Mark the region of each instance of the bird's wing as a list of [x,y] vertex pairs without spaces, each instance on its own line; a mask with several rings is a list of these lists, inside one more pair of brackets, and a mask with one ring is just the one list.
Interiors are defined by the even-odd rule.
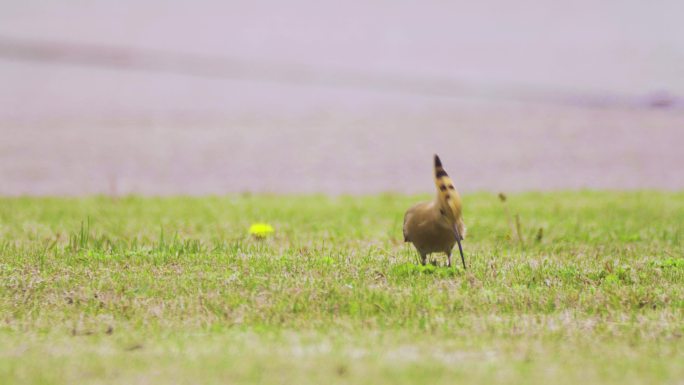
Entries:
[[408,233],[407,224],[409,217],[412,214],[408,211],[407,211],[404,216],[403,229],[404,242],[409,242]]

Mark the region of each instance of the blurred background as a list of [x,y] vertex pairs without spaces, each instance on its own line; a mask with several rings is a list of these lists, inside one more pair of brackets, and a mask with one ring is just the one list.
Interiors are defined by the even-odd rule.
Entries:
[[219,194],[241,192],[356,194],[386,192],[432,192],[431,155],[438,153],[461,191],[515,191],[569,189],[684,189],[684,101],[684,2],[679,0],[645,1],[400,1],[394,0],[332,1],[297,0],[283,1],[72,1],[2,0],[0,16],[0,195],[171,194]]

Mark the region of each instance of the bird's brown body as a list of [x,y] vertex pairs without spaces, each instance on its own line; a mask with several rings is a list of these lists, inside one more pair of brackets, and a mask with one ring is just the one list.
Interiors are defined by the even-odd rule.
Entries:
[[416,204],[407,210],[404,219],[403,230],[405,241],[413,243],[420,255],[422,264],[426,263],[427,255],[438,252],[444,252],[448,258],[448,266],[451,266],[451,255],[454,245],[458,242],[464,267],[465,267],[460,241],[464,239],[466,231],[462,216],[461,199],[451,180],[443,168],[439,157],[435,154],[435,182],[437,189],[437,194],[433,201]]

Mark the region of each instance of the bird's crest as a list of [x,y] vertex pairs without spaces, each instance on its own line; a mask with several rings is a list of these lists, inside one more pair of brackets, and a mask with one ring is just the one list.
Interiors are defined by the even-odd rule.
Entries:
[[455,222],[461,218],[462,203],[460,195],[456,189],[451,179],[443,167],[439,156],[435,154],[434,159],[434,171],[435,183],[437,190],[438,200],[441,208],[446,216],[453,222]]

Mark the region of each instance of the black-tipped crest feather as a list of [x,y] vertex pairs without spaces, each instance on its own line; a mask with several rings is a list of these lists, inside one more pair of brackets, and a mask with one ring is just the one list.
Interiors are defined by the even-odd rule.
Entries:
[[452,220],[456,220],[460,218],[461,214],[461,200],[460,196],[456,190],[452,181],[444,169],[441,161],[438,155],[435,154],[434,159],[435,182],[437,189],[438,199],[441,205],[448,209]]

